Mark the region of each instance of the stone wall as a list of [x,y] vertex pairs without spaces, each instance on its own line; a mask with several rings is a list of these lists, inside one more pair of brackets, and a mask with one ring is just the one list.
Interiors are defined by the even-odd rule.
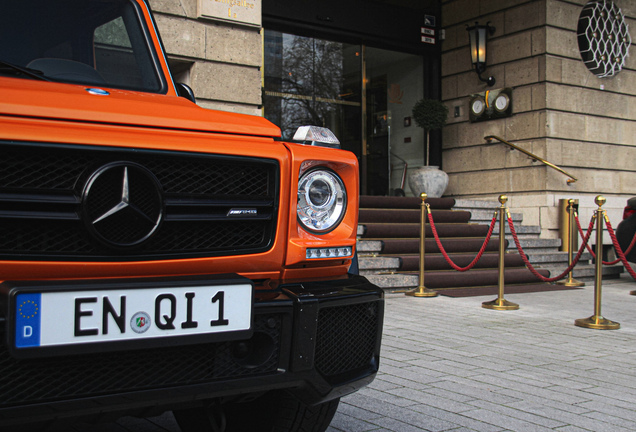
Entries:
[[[579,55],[576,31],[577,22],[585,0],[508,0],[444,0],[442,12],[442,24],[447,36],[442,46],[442,94],[452,116],[458,106],[459,117],[451,117],[443,132],[443,169],[451,176],[446,195],[494,200],[501,194],[509,195],[508,207],[524,214],[524,222],[543,226],[543,237],[556,237],[558,233],[558,199],[579,198],[582,221],[587,220],[595,208],[594,197],[600,193],[608,199],[606,207],[614,226],[618,224],[627,198],[636,195],[636,59],[633,50],[623,70],[613,78],[598,78],[587,70]],[[470,94],[483,92],[488,89],[471,69],[466,24],[490,22],[497,29],[487,43],[488,67],[483,76],[494,76],[497,82],[491,89],[513,88],[513,115],[509,118],[473,123],[469,123],[468,104]],[[569,186],[566,176],[498,143],[488,144],[483,138],[488,135],[497,135],[557,165],[579,179]],[[626,0],[614,0],[626,17],[632,39],[636,43],[636,3]]]
[[259,28],[250,27],[197,18],[197,0],[149,0],[173,70],[177,76],[177,80],[186,83],[193,88],[198,104],[206,108],[260,115],[261,89],[262,40]]

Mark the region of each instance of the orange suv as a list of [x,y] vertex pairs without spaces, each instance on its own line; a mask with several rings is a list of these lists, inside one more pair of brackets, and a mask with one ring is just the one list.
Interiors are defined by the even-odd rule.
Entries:
[[173,82],[148,4],[143,0],[6,1],[0,8],[0,331],[0,430],[20,430],[71,417],[97,422],[126,414],[145,416],[172,409],[183,431],[269,431],[326,430],[341,397],[371,382],[378,369],[383,312],[383,292],[364,278],[347,272],[355,256],[358,203],[358,169],[355,155],[337,148],[337,139],[325,129],[307,127],[299,129],[298,142],[281,142],[279,128],[262,118],[199,108],[189,87]]

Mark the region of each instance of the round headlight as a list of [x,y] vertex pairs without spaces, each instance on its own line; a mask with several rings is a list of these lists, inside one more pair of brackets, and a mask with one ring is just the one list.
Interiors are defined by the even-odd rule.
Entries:
[[325,233],[335,228],[340,222],[344,215],[346,207],[346,191],[343,183],[339,176],[331,171],[323,169],[318,169],[304,174],[300,179],[299,183],[297,213],[300,221],[304,227],[310,231],[318,233]]

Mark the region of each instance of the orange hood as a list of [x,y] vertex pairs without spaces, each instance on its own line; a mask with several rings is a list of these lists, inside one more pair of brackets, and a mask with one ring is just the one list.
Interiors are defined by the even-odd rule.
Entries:
[[202,108],[181,97],[105,88],[109,96],[91,94],[86,90],[92,86],[66,84],[14,78],[0,78],[0,115],[5,115],[68,120],[95,123],[116,124],[155,127],[159,128],[276,137],[280,137],[280,129],[262,117],[210,110]]

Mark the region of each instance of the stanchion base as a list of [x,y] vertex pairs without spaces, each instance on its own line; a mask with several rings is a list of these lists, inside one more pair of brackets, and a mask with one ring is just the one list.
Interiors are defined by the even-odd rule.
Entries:
[[598,315],[594,315],[590,317],[583,319],[575,319],[575,325],[581,327],[593,329],[608,330],[613,330],[620,329],[620,324],[606,319]]
[[558,285],[562,285],[568,287],[578,287],[585,286],[585,283],[572,278],[572,279],[565,280],[559,281],[557,283]]
[[515,310],[519,309],[519,305],[508,301],[502,298],[498,298],[489,302],[483,302],[481,307],[495,310]]
[[438,292],[424,287],[419,287],[412,291],[409,291],[405,293],[406,296],[421,297],[434,297],[438,296]]

